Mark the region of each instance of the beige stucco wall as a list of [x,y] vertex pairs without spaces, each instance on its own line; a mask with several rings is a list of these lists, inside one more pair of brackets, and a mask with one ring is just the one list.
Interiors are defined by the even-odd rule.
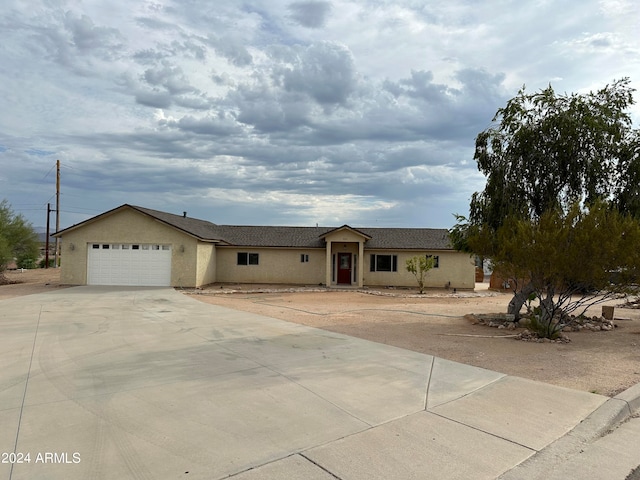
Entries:
[[[171,285],[176,286],[192,287],[196,285],[198,241],[194,238],[131,209],[125,208],[86,224],[63,234],[61,261],[61,282],[65,284],[78,285],[84,285],[87,281],[87,245],[93,243],[145,243],[168,244],[172,245],[172,256]],[[184,245],[184,253],[180,250]]]
[[336,231],[326,235],[325,239],[328,243],[330,241],[334,243],[345,242],[355,242],[364,241],[365,237],[345,228],[345,229]]
[[[463,289],[473,289],[475,285],[475,266],[473,260],[468,254],[450,251],[400,251],[378,250],[366,250],[364,264],[364,285],[373,286],[382,286],[417,287],[417,280],[411,273],[406,270],[406,261],[414,256],[431,255],[439,255],[439,267],[429,270],[425,278],[425,286],[440,288],[445,287]],[[370,254],[390,255],[397,255],[397,272],[370,272]]]
[[[274,283],[315,285],[325,283],[326,249],[273,249],[222,247],[216,247],[217,271],[216,281],[223,283]],[[434,254],[439,256],[439,268],[430,270],[426,279],[426,286],[442,288],[450,281],[449,288],[473,289],[475,285],[475,267],[472,259],[468,254],[448,251],[401,251],[375,250],[365,251],[363,264],[364,286],[395,286],[416,287],[417,283],[414,276],[405,269],[406,260],[416,255]],[[369,272],[370,254],[398,254],[398,272]],[[237,252],[259,253],[259,265],[237,265]],[[358,254],[357,244],[335,242],[332,246],[333,254],[341,251]],[[309,263],[300,262],[300,253],[309,254]]]
[[217,278],[216,273],[216,249],[214,244],[199,242],[197,248],[197,263],[196,286],[200,286],[215,283]]
[[[226,283],[273,283],[318,285],[325,282],[325,249],[294,249],[218,247],[216,250],[217,272],[217,282]],[[259,265],[237,265],[237,252],[259,253]],[[301,262],[300,254],[308,254],[309,262]]]

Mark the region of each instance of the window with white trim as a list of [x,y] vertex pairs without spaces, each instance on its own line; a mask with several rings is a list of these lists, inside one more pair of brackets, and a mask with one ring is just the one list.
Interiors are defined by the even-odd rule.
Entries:
[[309,255],[307,254],[302,254],[301,253],[300,258],[301,263],[308,263],[309,261]]
[[433,267],[434,268],[439,268],[439,256],[437,255],[426,255],[426,257],[427,259],[432,258],[434,262]]

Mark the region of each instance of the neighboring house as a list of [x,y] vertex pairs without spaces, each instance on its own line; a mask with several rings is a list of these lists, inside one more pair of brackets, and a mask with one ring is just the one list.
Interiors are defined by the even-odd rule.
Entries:
[[342,286],[416,286],[415,278],[406,270],[405,261],[415,255],[433,255],[438,265],[427,274],[427,286],[474,289],[474,263],[471,257],[452,248],[446,229],[390,228],[353,228],[347,225],[336,228],[318,227],[238,226],[222,225],[178,215],[125,204],[54,234],[62,238],[61,282],[67,284],[166,286],[197,287],[213,283],[261,283]]

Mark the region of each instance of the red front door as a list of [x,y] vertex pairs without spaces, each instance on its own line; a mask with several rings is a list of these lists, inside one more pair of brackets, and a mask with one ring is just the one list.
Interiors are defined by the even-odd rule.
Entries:
[[338,253],[338,267],[337,284],[351,284],[351,272],[352,268],[351,265],[352,253]]

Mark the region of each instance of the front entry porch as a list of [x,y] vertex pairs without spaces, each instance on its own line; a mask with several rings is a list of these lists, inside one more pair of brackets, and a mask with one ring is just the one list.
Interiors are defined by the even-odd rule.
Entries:
[[323,237],[326,242],[326,285],[330,287],[335,286],[343,287],[348,286],[359,287],[363,287],[364,251],[364,243],[371,238],[367,235],[352,228],[347,226],[343,226],[328,233]]

